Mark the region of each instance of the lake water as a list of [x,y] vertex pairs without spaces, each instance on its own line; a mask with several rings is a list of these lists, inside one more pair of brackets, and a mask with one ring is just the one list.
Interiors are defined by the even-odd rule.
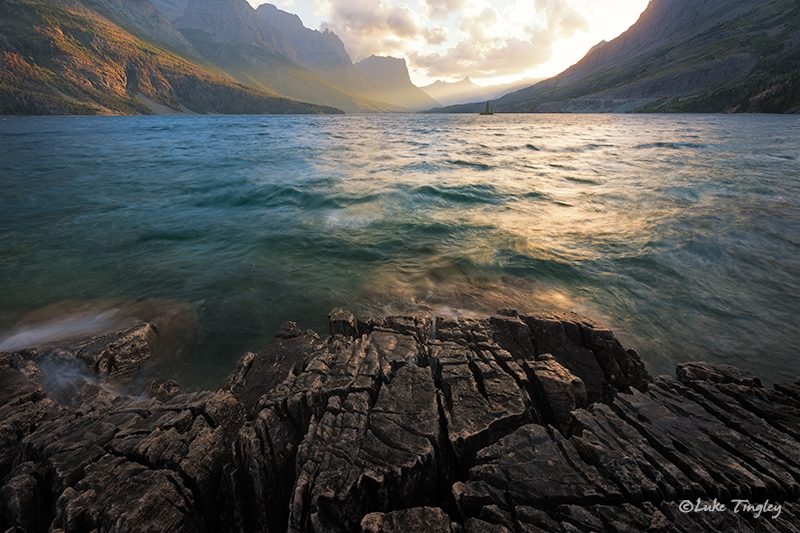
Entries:
[[749,369],[768,383],[800,376],[800,116],[640,115],[389,115],[385,116],[19,117],[0,118],[0,349],[11,349],[77,330],[101,329],[128,315],[183,314],[195,334],[158,356],[149,373],[177,378],[187,390],[218,386],[245,350],[260,351],[285,320],[326,334],[328,312],[338,305],[359,314],[383,314],[422,310],[466,316],[511,306],[520,310],[573,310],[611,327],[626,347],[636,348],[653,374],[674,374],[675,364],[693,359],[723,362]]

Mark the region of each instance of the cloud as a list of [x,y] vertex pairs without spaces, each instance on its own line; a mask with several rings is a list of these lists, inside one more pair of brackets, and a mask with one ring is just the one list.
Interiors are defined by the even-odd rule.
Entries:
[[315,9],[326,10],[329,19],[322,25],[337,34],[345,44],[349,54],[356,60],[374,54],[398,53],[402,54],[408,43],[427,41],[432,44],[439,44],[446,39],[446,33],[440,29],[426,27],[418,14],[405,4],[394,4],[384,0],[363,0],[359,2],[348,0],[315,0]]
[[456,44],[441,52],[409,52],[409,62],[412,67],[422,71],[429,78],[459,78],[465,75],[479,79],[518,74],[543,64],[550,60],[553,54],[553,46],[558,40],[571,38],[578,31],[589,32],[589,21],[565,0],[536,0],[531,10],[530,0],[509,6],[502,12],[491,6],[485,6],[480,11],[466,14],[462,17],[459,29],[462,37]]
[[469,0],[421,0],[422,5],[428,18],[437,19],[444,19],[457,12],[463,9],[467,6]]
[[430,78],[460,78],[466,75],[482,78],[517,74],[544,64],[553,56],[553,43],[589,30],[589,21],[566,0],[517,0],[500,2],[485,0],[420,0],[421,12],[415,12],[408,4],[387,0],[313,0],[317,12],[325,11],[328,17],[322,26],[338,34],[355,62],[373,54],[406,57],[410,67]]
[[544,11],[548,24],[547,29],[552,36],[558,38],[567,38],[571,37],[578,31],[588,32],[590,29],[590,25],[586,17],[579,13],[569,4],[564,0],[540,0],[536,3],[544,3]]
[[448,39],[449,33],[446,28],[438,27],[434,27],[430,28],[426,28],[424,32],[424,37],[427,44],[432,45],[438,45],[443,43]]
[[398,6],[394,6],[389,9],[386,18],[386,24],[388,28],[394,36],[404,38],[415,38],[421,33],[416,21],[416,14],[404,4]]

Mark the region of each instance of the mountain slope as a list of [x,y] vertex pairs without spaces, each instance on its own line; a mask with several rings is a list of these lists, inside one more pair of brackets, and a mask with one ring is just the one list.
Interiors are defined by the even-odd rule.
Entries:
[[457,82],[447,82],[439,80],[429,85],[420,88],[442,105],[447,105],[489,99],[490,95],[479,86],[470,80],[469,77],[467,77]]
[[[257,7],[256,12],[260,18],[283,33],[297,52],[298,63],[344,91],[364,99],[385,103],[391,106],[391,99],[385,91],[354,66],[342,42],[336,34],[327,30],[323,32],[306,28],[298,16],[279,9],[274,5],[266,3]],[[396,106],[395,110],[402,110]]]
[[447,106],[479,101],[483,102],[499,98],[511,92],[533,85],[542,80],[529,78],[522,79],[509,83],[484,86],[479,86],[470,80],[468,76],[458,82],[447,82],[440,80],[420,88],[443,105]]
[[[156,42],[176,33],[160,23],[157,15],[144,8],[140,29],[145,34],[148,26],[157,25],[162,39],[144,40],[76,0],[17,0],[0,2],[0,114],[148,114],[152,112],[148,103],[177,111],[205,113],[305,113],[338,112],[334,109],[279,97],[275,94],[257,90],[234,82],[223,73],[187,57],[191,50],[184,41],[171,43],[183,53],[170,51]],[[125,0],[129,8],[134,1],[148,6],[146,0]]]
[[300,58],[297,50],[282,32],[262,19],[245,0],[190,0],[183,15],[173,22],[198,52],[240,82],[262,90],[272,91],[285,96],[337,107],[347,112],[385,112],[389,107],[346,92],[299,64]]
[[[613,41],[596,46],[579,62],[557,76],[501,98],[495,102],[495,112],[617,112],[628,111],[673,112],[783,112],[800,110],[800,4],[795,0],[653,0],[635,24]],[[481,103],[447,110],[477,112]]]
[[424,110],[441,105],[426,93],[411,83],[405,59],[389,57],[380,57],[373,55],[355,64],[357,68],[369,78],[380,86],[389,96],[394,103],[412,110]]

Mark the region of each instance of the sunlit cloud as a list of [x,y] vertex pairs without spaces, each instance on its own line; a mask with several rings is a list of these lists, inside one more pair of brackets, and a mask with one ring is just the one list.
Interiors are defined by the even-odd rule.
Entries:
[[[459,78],[466,74],[476,78],[486,78],[506,76],[526,71],[550,60],[553,54],[553,44],[560,39],[568,38],[580,31],[586,32],[589,28],[589,21],[564,0],[538,0],[528,12],[526,17],[510,31],[508,19],[493,6],[485,6],[479,10],[461,16],[459,30],[461,39],[454,45],[441,52],[429,52],[413,50],[407,51],[412,67],[422,70],[429,78]],[[519,14],[519,7],[517,3],[509,8],[510,12]]]
[[[456,80],[468,75],[475,80],[513,76],[536,75],[538,67],[562,70],[578,59],[592,46],[601,40],[615,37],[633,22],[649,0],[500,0],[279,0],[285,5],[291,3],[311,6],[319,29],[329,29],[340,37],[352,59],[358,61],[371,55],[389,55],[406,59],[413,76],[426,80],[441,79]],[[620,18],[622,12],[631,14]]]
[[422,0],[421,3],[427,17],[434,19],[445,19],[453,13],[461,10],[467,6],[469,0]]

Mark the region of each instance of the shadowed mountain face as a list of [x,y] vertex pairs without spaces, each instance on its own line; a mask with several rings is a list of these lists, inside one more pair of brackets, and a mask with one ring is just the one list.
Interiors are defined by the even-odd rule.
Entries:
[[439,103],[411,82],[406,63],[404,59],[389,57],[379,57],[374,55],[359,62],[355,65],[359,70],[385,90],[396,104],[414,110],[423,110],[439,106]]
[[303,24],[300,18],[296,15],[280,10],[276,6],[269,4],[262,4],[257,8],[255,13],[264,21],[281,32],[291,44],[297,55],[297,61],[313,71],[318,68],[352,65],[351,60],[338,36],[330,31],[321,32],[307,28]]
[[276,51],[294,61],[298,60],[297,52],[291,44],[282,33],[270,25],[264,23],[245,0],[190,0],[183,15],[174,22],[179,29],[195,30],[203,33],[206,40],[219,43],[238,44],[250,44],[272,51]]
[[298,16],[281,10],[271,4],[262,4],[256,10],[257,15],[271,26],[283,33],[296,52],[298,63],[342,90],[368,100],[390,104],[386,109],[403,110],[398,106],[392,106],[391,97],[379,86],[354,66],[342,42],[336,34],[327,30],[323,32],[306,28]]
[[387,107],[346,92],[302,65],[301,55],[283,32],[266,21],[244,0],[191,0],[187,6],[184,15],[175,21],[176,25],[198,51],[220,68],[242,83],[264,90],[268,90],[307,101],[320,102],[340,108],[348,112],[367,112],[386,111]]
[[153,6],[171,20],[174,20],[182,16],[190,0],[152,0]]
[[[653,0],[637,22],[627,31],[610,42],[597,45],[578,63],[557,76],[502,98],[495,103],[495,110],[509,112],[623,112],[627,111],[668,112],[787,112],[800,110],[800,7],[795,0],[721,0],[701,2],[686,0]],[[456,107],[449,111],[477,111],[481,103]]]

